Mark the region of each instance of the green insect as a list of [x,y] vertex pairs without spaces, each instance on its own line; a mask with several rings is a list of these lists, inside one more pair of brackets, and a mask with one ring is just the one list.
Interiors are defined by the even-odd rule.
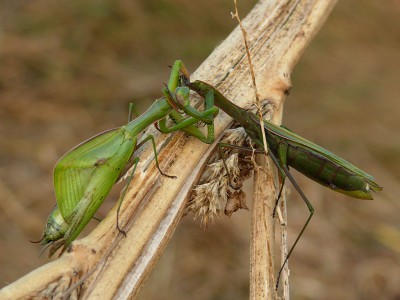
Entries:
[[[281,186],[274,209],[274,215],[279,201],[283,186],[286,177],[287,176],[308,207],[310,214],[289,252],[284,263],[280,269],[277,282],[278,282],[282,269],[292,252],[312,217],[314,210],[313,206],[304,194],[289,171],[289,166],[294,168],[311,179],[333,190],[355,198],[364,199],[373,199],[371,191],[375,192],[383,190],[375,181],[373,177],[352,164],[319,146],[305,139],[282,126],[277,126],[264,119],[265,138],[268,146],[269,155],[278,169],[280,178]],[[181,78],[181,83],[197,93],[205,99],[206,107],[210,107],[214,104],[224,111],[243,127],[248,135],[259,148],[263,150],[263,135],[261,130],[259,117],[252,113],[239,107],[231,102],[212,86],[204,82],[197,80],[191,83],[188,76],[184,75]],[[169,96],[171,100],[176,102],[180,109],[187,113],[186,107],[190,106],[189,102],[181,101],[170,92]]]
[[[138,144],[137,136],[145,129],[157,121],[160,130],[165,133],[182,130],[203,141],[215,138],[211,136],[204,136],[194,124],[201,122],[208,124],[212,124],[214,118],[218,113],[218,107],[213,107],[200,113],[194,109],[190,109],[190,117],[184,117],[175,110],[174,103],[170,101],[169,95],[173,92],[175,97],[187,101],[189,94],[189,88],[179,86],[179,72],[186,72],[181,62],[177,60],[172,69],[168,86],[162,90],[168,96],[155,101],[147,111],[137,118],[124,126],[106,131],[89,139],[72,149],[59,160],[54,171],[54,183],[57,205],[49,216],[41,242],[46,246],[51,246],[50,255],[54,254],[60,247],[64,246],[64,250],[77,237],[94,215],[118,179],[122,177],[132,165],[135,168],[140,158],[133,156],[136,149],[148,141],[152,141],[156,164],[159,169],[156,148],[153,136],[149,135]],[[167,115],[177,123],[171,127],[167,127],[166,122]],[[117,212],[117,228],[122,231],[119,227]],[[209,134],[213,135],[213,130],[209,130]]]
[[[272,153],[271,156],[276,158],[277,167],[282,170],[281,175],[285,176],[285,171],[289,165],[313,180],[333,190],[355,198],[371,200],[373,198],[371,191],[380,191],[382,188],[375,182],[373,177],[362,170],[325,149],[305,139],[282,126],[277,126],[264,119],[264,124],[266,132],[266,138],[268,146]],[[206,99],[213,96],[215,104],[243,126],[246,132],[253,141],[261,148],[263,147],[263,140],[260,125],[259,117],[252,113],[237,106],[228,100],[218,91],[208,84],[198,80],[192,83],[187,82],[187,85]]]

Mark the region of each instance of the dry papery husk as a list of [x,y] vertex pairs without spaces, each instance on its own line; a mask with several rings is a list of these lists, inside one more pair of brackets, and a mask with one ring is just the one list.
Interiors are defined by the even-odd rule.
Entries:
[[[235,212],[240,209],[247,209],[245,193],[242,189],[243,181],[249,178],[252,174],[253,164],[251,159],[253,152],[251,147],[249,138],[242,127],[226,129],[220,142],[226,144],[232,145],[233,147],[224,146],[220,147],[218,146],[211,156],[205,169],[198,183],[193,190],[190,196],[187,208],[187,212],[192,212],[195,219],[200,217],[202,225],[206,226],[211,221],[213,222],[215,217],[220,217],[223,213],[229,217]],[[234,146],[241,147],[236,149]]]

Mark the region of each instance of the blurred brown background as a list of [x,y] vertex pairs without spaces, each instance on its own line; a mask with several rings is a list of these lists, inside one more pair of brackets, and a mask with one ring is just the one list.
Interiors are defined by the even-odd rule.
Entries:
[[[234,4],[229,0],[192,2],[183,0],[101,1],[1,1],[0,8],[0,286],[4,286],[47,261],[45,256],[38,258],[40,246],[28,241],[40,238],[47,217],[55,202],[52,184],[52,170],[59,157],[76,144],[101,131],[124,124],[127,118],[128,103],[133,101],[142,112],[152,100],[159,96],[162,85],[168,78],[169,66],[177,58],[183,59],[190,70],[194,70],[237,24],[229,16]],[[296,132],[347,159],[376,177],[384,189],[373,201],[356,200],[334,193],[299,175],[298,181],[315,206],[315,216],[290,261],[291,273],[291,291],[293,299],[400,299],[400,223],[399,219],[400,141],[400,74],[400,3],[396,1],[357,0],[340,2],[297,66],[292,77],[293,88],[285,106],[284,124]],[[222,218],[205,230],[189,217],[184,218],[161,260],[141,294],[140,299],[244,299],[248,298],[249,212],[241,211],[230,219]],[[307,216],[307,209],[293,191],[288,203],[291,240],[295,238]],[[117,189],[102,206],[99,216],[104,217],[118,195]],[[239,1],[241,16],[245,16],[256,1]]]

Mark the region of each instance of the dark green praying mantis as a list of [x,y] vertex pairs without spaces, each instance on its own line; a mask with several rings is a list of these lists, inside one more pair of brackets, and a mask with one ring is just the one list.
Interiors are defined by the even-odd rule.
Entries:
[[[113,186],[128,170],[132,166],[136,168],[139,158],[134,156],[135,150],[149,140],[152,142],[155,155],[155,163],[162,174],[168,176],[159,169],[156,148],[153,136],[149,135],[139,143],[137,137],[143,130],[153,123],[158,122],[158,128],[165,133],[181,130],[205,142],[214,140],[213,126],[208,125],[209,131],[206,137],[194,124],[200,122],[207,124],[212,124],[214,118],[218,113],[218,108],[213,106],[201,113],[189,106],[185,109],[190,113],[190,117],[183,117],[174,108],[174,104],[169,96],[172,90],[174,97],[181,99],[189,99],[189,88],[179,86],[179,72],[186,72],[181,62],[177,61],[172,68],[169,84],[162,90],[167,97],[156,100],[147,111],[137,118],[124,126],[101,133],[80,144],[71,150],[58,161],[54,171],[54,185],[57,204],[48,218],[44,233],[40,242],[45,246],[51,246],[50,256],[62,246],[67,247],[81,232],[101,205]],[[177,123],[171,127],[167,127],[166,122],[167,115]],[[117,212],[117,228],[123,232],[119,227]]]
[[[290,249],[278,274],[277,283],[278,287],[279,278],[285,264],[311,219],[314,212],[314,208],[297,183],[289,171],[289,166],[294,168],[311,179],[333,190],[347,195],[356,198],[369,200],[373,198],[371,191],[376,192],[383,189],[375,182],[373,177],[357,167],[323,148],[305,139],[282,126],[277,126],[263,119],[266,139],[268,150],[268,154],[278,169],[281,185],[277,198],[274,210],[274,216],[286,176],[291,182],[306,204],[309,210],[309,216],[294,243]],[[204,98],[207,108],[215,104],[240,124],[259,149],[263,149],[263,134],[261,130],[259,116],[239,107],[231,102],[212,86],[199,80],[192,82],[184,73],[181,77],[181,83],[197,93]],[[189,102],[181,102],[171,92],[169,96],[185,112]]]
[[[264,119],[264,124],[266,132],[266,138],[268,146],[271,151],[271,157],[279,170],[281,176],[288,176],[292,181],[292,177],[288,172],[288,167],[291,166],[313,180],[333,190],[355,198],[371,200],[373,198],[371,191],[380,191],[382,188],[375,182],[373,177],[362,170],[325,149],[305,139],[282,126],[277,126]],[[260,121],[258,116],[248,111],[237,106],[224,97],[220,92],[210,85],[199,80],[192,82],[186,80],[186,85],[203,97],[207,101],[212,98],[213,103],[223,110],[244,128],[246,132],[255,144],[262,149],[263,146],[263,139],[260,126]]]

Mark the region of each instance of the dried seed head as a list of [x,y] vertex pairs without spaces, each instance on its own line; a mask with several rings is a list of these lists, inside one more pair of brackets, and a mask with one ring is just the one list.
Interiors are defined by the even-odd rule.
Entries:
[[229,184],[227,175],[229,171],[232,181],[236,183],[239,177],[240,172],[238,162],[238,155],[236,152],[225,161],[227,169],[226,169],[222,161],[210,164],[200,180],[200,184],[195,188],[190,201],[189,202],[187,210],[192,212],[195,214],[195,218],[200,217],[205,226],[209,220],[213,220],[215,216],[219,216],[223,210],[223,203],[227,202],[228,196]]
[[241,190],[240,190],[232,192],[228,191],[228,199],[226,203],[224,212],[226,216],[230,218],[233,213],[240,209],[244,209],[248,210],[248,208],[246,204],[246,198],[244,192]]
[[188,210],[194,212],[195,218],[200,217],[203,225],[207,225],[208,221],[214,219],[214,216],[219,216],[222,209],[221,201],[226,201],[227,197],[227,187],[226,183],[218,180],[214,180],[213,182],[206,183],[198,186],[194,189],[195,197],[189,202]]
[[[238,150],[230,147],[223,148],[226,163],[219,157],[218,152],[209,159],[213,162],[208,165],[192,194],[188,204],[187,211],[193,212],[196,218],[201,218],[202,224],[206,226],[209,221],[213,221],[214,217],[218,217],[223,213],[229,216],[234,212],[241,208],[247,209],[244,192],[235,188],[241,187],[243,180],[249,177],[252,165],[240,158],[242,156]],[[247,140],[247,135],[242,127],[226,130],[221,142],[242,147],[246,146]]]
[[247,136],[247,135],[243,127],[239,127],[237,128],[227,129],[224,131],[224,135],[220,142],[223,142],[229,144],[241,146],[246,142]]

